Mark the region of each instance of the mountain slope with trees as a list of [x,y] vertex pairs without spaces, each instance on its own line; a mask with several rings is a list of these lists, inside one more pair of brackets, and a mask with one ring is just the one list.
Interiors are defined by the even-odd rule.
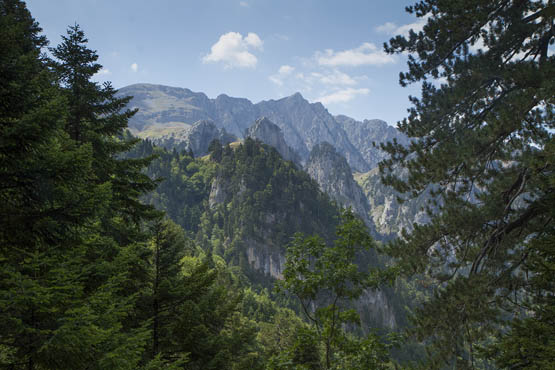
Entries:
[[[126,153],[139,142],[125,132],[127,121],[135,112],[124,108],[129,98],[115,96],[115,91],[109,84],[99,85],[90,79],[100,69],[95,52],[87,48],[83,31],[76,25],[69,28],[60,45],[52,49],[53,61],[40,52],[48,43],[22,1],[0,0],[0,92],[2,100],[0,107],[0,271],[0,366],[11,369],[184,369],[263,369],[279,346],[295,346],[296,333],[306,325],[291,310],[273,303],[264,291],[255,292],[244,285],[242,275],[228,267],[223,259],[199,247],[179,226],[163,218],[163,214],[144,202],[144,198],[160,181],[152,181],[145,169],[154,157]],[[207,194],[201,184],[193,191],[191,203]],[[289,333],[277,335],[277,322]],[[193,206],[184,222],[196,216]],[[258,332],[263,332],[267,337],[259,339]]]

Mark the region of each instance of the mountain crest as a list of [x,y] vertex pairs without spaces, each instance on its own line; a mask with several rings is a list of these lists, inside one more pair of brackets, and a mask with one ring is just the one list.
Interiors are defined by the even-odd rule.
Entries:
[[266,117],[281,129],[285,141],[298,155],[302,161],[306,161],[314,145],[324,141],[332,143],[347,160],[350,166],[357,171],[366,172],[371,168],[356,147],[351,142],[341,124],[319,103],[310,103],[299,93],[277,100],[267,100],[254,104],[247,99],[231,97],[223,94],[214,99],[207,98],[204,94],[184,89],[155,85],[139,84],[121,88],[118,94],[134,96],[127,107],[132,108],[139,108],[139,112],[129,120],[130,127],[136,134],[162,126],[166,129],[173,125],[190,125],[198,120],[211,119],[218,128],[225,128],[227,132],[241,138],[251,123],[261,117]]
[[297,153],[290,147],[286,143],[282,130],[275,124],[267,118],[263,116],[255,121],[254,124],[245,131],[245,137],[256,139],[266,144],[275,148],[285,160],[291,161],[295,163],[300,163],[300,159]]

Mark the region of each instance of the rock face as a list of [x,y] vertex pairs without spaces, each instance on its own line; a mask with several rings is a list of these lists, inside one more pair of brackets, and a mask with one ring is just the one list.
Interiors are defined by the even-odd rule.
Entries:
[[373,141],[377,144],[395,140],[403,145],[408,145],[409,141],[407,137],[395,128],[389,125],[384,121],[376,119],[370,120],[358,121],[352,118],[342,115],[337,115],[334,118],[343,128],[351,142],[362,155],[368,165],[371,169],[376,167],[380,161],[388,157],[387,153],[372,145]]
[[301,155],[302,159],[306,160],[310,152],[315,145],[324,142],[333,143],[338,152],[346,158],[350,166],[357,171],[364,172],[370,169],[360,153],[349,140],[347,135],[341,126],[321,103],[310,103],[303,98],[301,94],[297,93],[291,96],[278,100],[263,101],[257,104],[260,114],[266,116],[280,127],[284,133],[287,143]]
[[279,247],[274,245],[271,241],[262,242],[250,239],[245,241],[247,248],[246,252],[247,256],[247,260],[251,268],[275,279],[283,279],[283,271],[285,264],[285,256],[281,253],[276,253],[279,249]]
[[372,325],[365,326],[366,329],[376,325],[383,327],[394,328],[398,325],[394,308],[390,302],[390,297],[385,293],[383,291],[377,290],[366,289],[355,305],[358,312],[360,313],[362,321]]
[[282,132],[280,128],[265,117],[262,117],[255,122],[251,127],[246,130],[245,137],[249,137],[260,141],[275,148],[279,152],[283,159],[291,161],[295,163],[300,163],[300,158],[294,150],[287,145]]
[[321,190],[326,193],[339,204],[345,207],[351,207],[354,212],[359,215],[368,226],[372,225],[369,216],[370,208],[367,200],[361,188],[354,179],[350,168],[345,158],[340,155],[331,144],[326,142],[318,144],[313,148],[308,161],[304,167],[307,172],[320,186]]
[[400,204],[396,198],[400,195],[390,187],[382,185],[378,168],[375,168],[367,173],[357,175],[355,178],[360,185],[369,201],[370,207],[370,217],[377,233],[384,239],[389,239],[401,236],[402,229],[413,230],[413,223],[422,224],[429,222],[429,217],[424,209],[430,196],[428,192],[424,192],[417,198],[408,200]]
[[119,89],[119,96],[134,96],[127,107],[138,108],[139,112],[129,120],[129,126],[134,133],[143,133],[143,137],[148,137],[152,131],[160,130],[160,127],[182,127],[200,120],[212,120],[218,128],[225,128],[227,132],[241,138],[250,124],[261,117],[267,117],[282,130],[286,143],[297,152],[303,161],[307,160],[311,150],[315,145],[324,141],[333,143],[339,153],[343,155],[354,170],[364,173],[371,168],[356,147],[352,144],[343,128],[320,102],[311,104],[298,93],[282,99],[265,101],[254,104],[248,100],[221,95],[214,99],[209,99],[204,93],[196,93],[187,89],[147,84],[136,84]]
[[156,145],[168,148],[176,148],[176,150],[192,150],[195,156],[201,156],[207,154],[210,143],[214,140],[219,140],[223,145],[238,140],[235,136],[227,133],[225,129],[221,128],[217,128],[213,121],[209,120],[196,121],[192,126],[187,126],[167,132],[162,131],[158,134],[152,134],[148,135],[140,134],[138,135],[143,138],[148,138]]

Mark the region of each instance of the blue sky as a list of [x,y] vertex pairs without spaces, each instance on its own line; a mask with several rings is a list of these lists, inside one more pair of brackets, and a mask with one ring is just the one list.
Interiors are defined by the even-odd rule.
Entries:
[[380,118],[393,125],[405,116],[409,106],[408,95],[420,95],[418,86],[403,88],[398,85],[398,72],[407,70],[405,56],[383,54],[383,43],[394,34],[422,26],[422,21],[406,13],[403,9],[414,1],[330,0],[161,0],[157,1],[127,0],[29,0],[26,4],[53,46],[57,45],[69,25],[79,23],[89,40],[89,47],[97,51],[104,69],[96,77],[99,81],[108,80],[117,88],[135,83],[144,82],[181,87],[203,92],[212,98],[224,93],[231,96],[247,98],[254,102],[288,96],[298,91],[311,102],[321,101],[332,114],[343,114],[359,119]]

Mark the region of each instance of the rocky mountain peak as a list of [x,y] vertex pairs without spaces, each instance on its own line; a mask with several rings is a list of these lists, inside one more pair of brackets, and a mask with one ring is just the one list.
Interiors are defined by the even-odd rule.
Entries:
[[146,138],[154,131],[166,130],[170,127],[187,127],[200,120],[211,119],[215,125],[238,137],[242,137],[250,124],[260,117],[266,117],[279,127],[288,146],[294,149],[302,160],[306,162],[313,146],[324,141],[331,142],[347,160],[350,166],[357,171],[366,172],[371,168],[361,154],[359,149],[353,145],[344,129],[326,109],[321,103],[311,104],[299,93],[277,100],[262,101],[254,104],[247,99],[233,97],[223,94],[214,99],[209,98],[204,94],[186,89],[157,85],[137,84],[120,89],[120,95],[134,96],[127,107],[132,108],[139,108],[139,112],[129,120],[129,125],[134,133]]
[[255,139],[275,148],[285,160],[289,160],[300,164],[300,159],[296,152],[290,147],[286,143],[284,136],[280,127],[275,124],[266,117],[261,117],[255,121],[253,125],[246,130],[245,137],[249,137]]
[[192,150],[195,155],[203,155],[207,153],[210,143],[214,140],[219,140],[223,145],[237,140],[235,136],[230,134],[223,128],[218,128],[212,120],[201,120],[193,124],[190,129],[187,130],[186,135],[187,149]]
[[297,92],[295,93],[288,98],[291,100],[293,100],[306,101],[300,92]]
[[368,226],[372,225],[369,216],[369,204],[361,188],[355,181],[350,167],[346,160],[341,154],[337,152],[334,146],[327,142],[323,142],[314,146],[305,167],[306,172],[319,184],[321,189],[337,202],[344,207],[351,207],[354,212],[359,215]]
[[[409,141],[407,136],[406,136],[395,128],[389,125],[384,121],[376,119],[370,120],[358,121],[350,117],[342,115],[338,115],[333,118],[342,126],[350,141],[359,151],[370,168],[375,168],[381,160],[388,158],[388,154],[380,149],[378,145],[390,141],[397,140],[400,144],[407,145]],[[375,142],[377,146],[373,146]]]
[[268,119],[267,117],[263,116],[261,117],[255,121],[253,125],[247,129],[247,134],[249,133],[263,131],[269,131],[281,134],[283,136],[279,127]]

